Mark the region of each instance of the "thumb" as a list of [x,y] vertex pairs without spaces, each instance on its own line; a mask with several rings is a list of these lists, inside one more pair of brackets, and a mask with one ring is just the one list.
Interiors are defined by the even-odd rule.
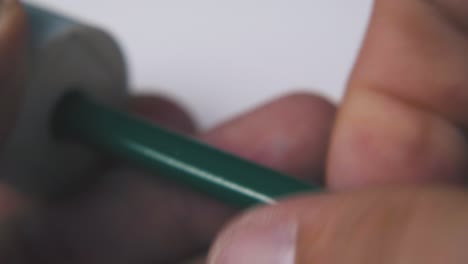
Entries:
[[262,208],[251,211],[230,225],[221,235],[213,247],[208,264],[228,264],[232,263],[253,264],[278,264],[335,263],[339,264],[366,263],[411,263],[415,264],[442,263],[464,263],[468,256],[465,246],[468,241],[468,212],[467,208],[468,196],[462,191],[438,189],[409,189],[398,191],[385,190],[300,197],[271,207]]

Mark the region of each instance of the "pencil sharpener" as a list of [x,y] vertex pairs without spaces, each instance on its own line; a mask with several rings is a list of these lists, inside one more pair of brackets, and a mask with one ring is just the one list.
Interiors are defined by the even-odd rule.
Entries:
[[49,198],[71,193],[87,180],[85,176],[95,165],[99,157],[91,150],[73,144],[54,140],[51,128],[51,119],[56,106],[62,97],[71,91],[78,88],[103,102],[115,105],[123,104],[127,97],[127,76],[124,58],[116,41],[107,33],[93,26],[86,25],[31,5],[25,5],[28,26],[27,75],[18,120],[6,140],[0,160],[1,174],[3,178],[21,191],[31,195]]

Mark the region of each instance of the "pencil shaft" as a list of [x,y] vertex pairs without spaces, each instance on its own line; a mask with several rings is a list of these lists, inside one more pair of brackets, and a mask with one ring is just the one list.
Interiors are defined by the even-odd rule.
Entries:
[[272,204],[279,198],[298,193],[319,190],[319,188],[272,170],[223,152],[184,136],[174,133],[143,120],[108,106],[103,105],[83,95],[75,94],[65,98],[58,109],[55,121],[56,130],[62,133],[98,147],[119,157],[134,163],[153,172],[156,177],[166,176],[234,206],[243,208],[258,204]]

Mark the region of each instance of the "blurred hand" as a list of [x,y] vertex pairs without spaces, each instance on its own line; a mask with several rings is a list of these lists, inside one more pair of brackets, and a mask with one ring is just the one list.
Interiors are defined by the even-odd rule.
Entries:
[[466,263],[468,255],[464,245],[468,242],[468,196],[465,189],[454,187],[466,181],[468,150],[465,131],[468,121],[468,2],[453,0],[378,0],[375,4],[370,26],[360,54],[350,79],[348,89],[335,123],[327,163],[326,183],[331,192],[327,194],[296,197],[275,206],[253,210],[230,224],[218,239],[210,254],[209,263],[217,264],[240,263],[244,264],[369,263],[448,263]]
[[[271,207],[254,209],[230,223],[218,239],[210,254],[209,263],[272,263],[352,263],[457,263],[466,260],[462,246],[467,236],[466,194],[453,185],[463,182],[466,160],[464,105],[468,99],[465,72],[468,68],[468,47],[465,36],[465,19],[468,5],[461,1],[377,0],[371,25],[349,84],[349,90],[335,120],[335,107],[320,97],[299,93],[275,100],[209,131],[199,131],[185,111],[166,99],[154,97],[135,97],[128,102],[128,110],[167,127],[192,136],[222,149],[305,180],[326,182],[331,192],[326,194],[295,197]],[[148,180],[144,172],[116,161],[97,167],[94,173],[104,179],[90,190],[71,201],[66,201],[35,210],[29,209],[31,202],[4,185],[0,190],[0,259],[8,263],[180,263],[204,252],[221,227],[237,212],[202,195],[164,180]],[[24,43],[23,14],[15,1],[3,1],[11,5],[0,21],[0,51],[3,57],[20,62],[19,44]],[[5,106],[2,101],[0,113],[0,138],[6,138],[16,109],[14,105]],[[14,81],[0,81],[0,102],[8,91],[18,91],[20,77]],[[15,76],[22,71],[8,65],[0,68],[0,76]]]
[[[121,161],[111,161],[97,167],[92,173],[103,180],[75,199],[38,207],[35,201],[31,201],[5,184],[0,184],[0,263],[115,263],[176,263],[184,261],[206,252],[212,240],[223,224],[233,215],[235,211],[202,195],[162,179],[158,182],[145,176],[145,172],[133,168]],[[305,178],[312,174],[318,180],[323,173],[327,143],[335,110],[331,104],[320,98],[304,94],[296,94],[282,98],[226,123],[210,131],[199,132],[187,112],[167,99],[151,96],[130,97],[127,107],[129,111],[166,127],[194,137],[225,150],[293,175]],[[23,48],[26,38],[24,13],[16,0],[4,1],[0,25],[0,139],[8,139],[21,98],[20,88]]]

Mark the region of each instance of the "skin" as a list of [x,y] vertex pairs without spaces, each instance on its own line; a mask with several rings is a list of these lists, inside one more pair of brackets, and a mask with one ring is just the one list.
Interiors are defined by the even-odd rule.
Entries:
[[[236,255],[239,263],[250,263],[262,253],[280,252],[279,244],[272,243],[270,250],[255,246],[251,253],[241,246],[253,237],[267,244],[272,235],[291,225],[294,229],[288,243],[297,263],[464,263],[468,257],[463,247],[467,240],[466,191],[455,187],[465,181],[467,151],[465,133],[468,78],[466,78],[468,47],[467,42],[468,5],[465,1],[379,0],[375,4],[369,29],[349,82],[346,95],[335,122],[327,164],[326,183],[333,193],[321,195],[308,195],[291,199],[273,207],[254,210],[230,224],[216,242],[210,256],[210,263],[235,263]],[[261,231],[249,237],[247,233],[256,229]],[[286,260],[269,263],[292,263]],[[239,261],[240,251],[246,258]]]
[[[468,237],[468,196],[463,188],[467,155],[465,127],[468,123],[464,107],[468,102],[467,78],[468,60],[467,30],[468,4],[457,0],[377,0],[375,4],[372,20],[350,80],[344,101],[338,109],[322,98],[302,93],[293,94],[265,104],[209,131],[198,131],[186,111],[167,99],[152,97],[140,97],[129,100],[127,109],[150,120],[194,137],[225,150],[306,180],[325,182],[330,192],[292,197],[270,207],[255,208],[241,214],[198,193],[164,180],[150,182],[142,172],[120,161],[112,162],[96,170],[94,174],[104,180],[74,199],[44,206],[39,208],[4,184],[0,186],[0,262],[12,263],[183,263],[204,252],[220,231],[207,259],[209,263],[362,263],[464,263],[468,257],[464,246]],[[3,61],[21,62],[21,45],[10,45],[6,43],[24,43],[24,17],[17,3],[11,0],[9,8],[3,8],[0,23],[0,95],[7,94],[11,102],[19,102],[21,96],[7,91],[19,91],[21,70],[4,66]],[[17,105],[1,103],[0,139],[6,139],[13,122]],[[203,258],[196,263],[205,263]]]

